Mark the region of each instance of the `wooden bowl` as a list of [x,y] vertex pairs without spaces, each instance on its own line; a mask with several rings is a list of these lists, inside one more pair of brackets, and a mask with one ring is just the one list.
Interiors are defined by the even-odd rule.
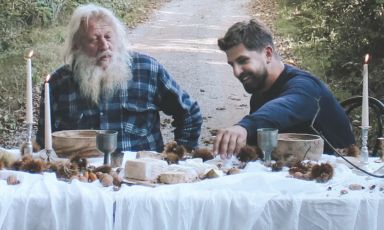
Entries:
[[316,161],[320,159],[323,153],[324,149],[324,140],[320,136],[316,135],[309,134],[291,133],[285,133],[281,134],[278,134],[278,144],[274,151],[273,150],[272,156],[274,159],[282,161],[284,165],[288,166],[288,167],[292,166],[298,162],[304,160],[312,160]]
[[53,148],[56,153],[59,157],[69,158],[75,155],[79,155],[82,157],[99,157],[104,155],[96,149],[96,138],[97,130],[65,130],[63,131],[52,132],[52,142]]

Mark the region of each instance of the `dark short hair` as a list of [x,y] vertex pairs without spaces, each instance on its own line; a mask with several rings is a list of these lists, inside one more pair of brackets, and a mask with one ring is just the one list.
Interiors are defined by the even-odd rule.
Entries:
[[272,35],[269,29],[264,24],[259,21],[255,20],[251,20],[248,22],[238,22],[231,26],[228,30],[223,38],[218,39],[218,45],[221,50],[226,51],[231,48],[241,43],[249,50],[261,51],[264,47],[270,46],[274,49],[273,40]]

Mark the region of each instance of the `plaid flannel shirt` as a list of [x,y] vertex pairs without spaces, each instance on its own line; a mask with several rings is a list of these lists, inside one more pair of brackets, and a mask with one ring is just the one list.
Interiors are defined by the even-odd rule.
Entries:
[[[98,106],[90,103],[80,95],[79,88],[73,77],[73,73],[69,66],[64,66],[55,71],[50,79],[51,126],[53,131],[77,129],[109,129],[118,131],[118,143],[117,152],[126,150],[135,151],[145,150],[162,151],[164,146],[160,128],[160,120],[159,111],[163,111],[164,113],[173,117],[174,137],[178,144],[191,148],[197,147],[202,123],[202,118],[198,104],[174,81],[161,64],[151,57],[139,53],[131,52],[131,66],[132,78],[129,82],[128,90],[120,90],[108,101],[101,100]],[[44,147],[44,88],[40,103],[40,114],[36,141]]]

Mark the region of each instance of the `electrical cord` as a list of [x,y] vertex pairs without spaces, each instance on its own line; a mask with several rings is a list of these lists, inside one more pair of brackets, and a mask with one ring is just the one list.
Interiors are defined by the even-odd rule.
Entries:
[[324,136],[321,132],[320,132],[314,127],[314,123],[320,111],[320,105],[319,103],[320,99],[316,99],[315,97],[315,99],[317,102],[317,110],[315,115],[313,119],[312,120],[310,128],[318,135],[322,138],[324,139],[324,140],[331,148],[338,157],[340,157],[351,165],[358,170],[370,176],[378,178],[384,178],[384,175],[377,175],[373,173],[369,172],[364,169],[361,168],[353,163],[340,153],[338,151]]

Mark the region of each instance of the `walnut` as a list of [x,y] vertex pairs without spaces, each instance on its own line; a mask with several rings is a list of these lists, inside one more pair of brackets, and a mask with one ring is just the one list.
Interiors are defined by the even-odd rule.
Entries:
[[119,176],[117,172],[113,171],[109,174],[112,176],[113,180],[113,185],[117,186],[121,186],[122,180],[123,179]]
[[316,180],[318,182],[322,182],[322,183],[326,182],[332,178],[333,176],[333,167],[329,163],[325,163],[317,164],[308,162],[308,163],[299,162],[289,169],[289,174],[298,179],[312,180]]
[[99,179],[101,183],[104,187],[107,187],[113,185],[113,177],[110,175],[106,173],[104,173],[100,175]]
[[273,172],[277,172],[282,170],[283,166],[283,163],[280,161],[276,161],[278,162],[272,163],[271,168]]
[[344,189],[343,188],[340,192],[340,195],[343,195],[348,194],[348,190]]
[[20,182],[15,175],[11,175],[9,176],[8,176],[7,180],[7,184],[10,185],[15,185],[20,184]]
[[229,169],[227,173],[227,175],[232,175],[241,173],[241,170],[239,168],[233,167]]
[[165,153],[164,161],[165,160],[166,160],[168,164],[177,164],[179,160],[180,160],[179,155],[176,154],[172,152],[169,152]]
[[332,178],[333,176],[333,167],[328,163],[322,163],[319,165],[314,165],[311,170],[311,178],[315,179],[318,182],[322,182],[322,183],[326,182]]
[[[66,163],[57,163],[55,167],[53,167],[57,169],[56,170],[55,172],[58,179],[59,178],[69,179],[75,176],[78,176],[79,174],[78,166],[74,164],[68,162]],[[52,169],[52,166],[51,167]]]
[[350,184],[348,188],[351,190],[360,190],[365,189],[365,187],[359,184]]
[[103,165],[101,166],[100,166],[94,169],[93,172],[95,173],[99,172],[106,173],[110,173],[112,171],[112,167],[109,165]]
[[23,165],[21,166],[20,170],[27,172],[34,173],[42,173],[44,169],[45,171],[46,166],[45,162],[39,159],[33,159],[25,161]]
[[360,155],[360,151],[358,147],[354,144],[346,148],[338,149],[337,148],[338,153],[339,153],[344,156],[358,157]]
[[78,167],[80,171],[82,171],[86,169],[88,163],[86,158],[80,156],[80,155],[77,155],[73,156],[70,160],[70,161],[72,164],[76,164]]
[[183,159],[185,155],[187,152],[186,148],[184,146],[180,145],[177,144],[176,141],[172,141],[168,143],[164,146],[164,149],[163,154],[166,155],[168,153],[173,153],[177,155],[179,159]]
[[212,151],[210,149],[204,148],[200,148],[202,149],[197,149],[193,151],[192,156],[192,158],[202,158],[204,162],[205,161],[210,160],[214,158],[213,155]]
[[261,150],[256,147],[250,146],[245,146],[241,148],[239,153],[237,156],[238,159],[242,162],[246,162],[255,161],[260,158],[263,158],[263,154],[262,154]]
[[95,173],[93,172],[89,172],[88,175],[88,180],[89,182],[93,182],[93,181],[97,180],[97,177]]

